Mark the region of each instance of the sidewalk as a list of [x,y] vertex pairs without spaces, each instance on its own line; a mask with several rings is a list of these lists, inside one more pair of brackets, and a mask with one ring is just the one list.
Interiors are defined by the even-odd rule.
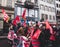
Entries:
[[[1,36],[0,39],[0,47],[10,47],[12,46],[8,43],[9,41],[5,36]],[[4,38],[3,39],[3,37],[4,37]],[[2,39],[1,40],[1,38],[2,38]]]

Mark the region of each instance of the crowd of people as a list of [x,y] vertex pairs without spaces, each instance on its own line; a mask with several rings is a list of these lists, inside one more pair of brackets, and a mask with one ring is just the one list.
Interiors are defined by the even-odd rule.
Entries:
[[[56,29],[58,28],[55,26],[49,26],[49,24],[46,24],[46,22],[38,24],[38,22],[34,23],[36,24],[27,25],[26,23],[26,26],[25,26],[20,23],[19,23],[16,25],[10,24],[9,29],[8,37],[6,37],[10,40],[9,44],[10,42],[11,46],[16,47],[60,47],[60,41],[59,43],[60,39],[60,29]],[[48,22],[47,21],[47,23],[48,23]]]
[[[26,10],[25,8],[22,15],[22,19],[25,21],[23,23],[19,21],[21,21],[21,20],[19,16],[16,16],[13,20],[9,22],[10,18],[9,17],[4,10],[3,8],[2,10],[3,15],[4,13],[4,19],[3,32],[2,34],[7,33],[8,33],[7,39],[9,40],[9,45],[10,43],[11,47],[60,47],[60,41],[59,43],[60,39],[60,27],[59,29],[55,26],[50,26],[49,22],[47,21],[48,20],[44,21],[44,19],[40,19],[42,20],[40,22],[36,22],[33,24],[32,25],[32,21],[30,25],[28,24],[26,24],[27,18],[26,20],[25,12],[26,14]],[[44,22],[42,22],[43,20]],[[0,32],[0,34],[1,34],[1,33]]]

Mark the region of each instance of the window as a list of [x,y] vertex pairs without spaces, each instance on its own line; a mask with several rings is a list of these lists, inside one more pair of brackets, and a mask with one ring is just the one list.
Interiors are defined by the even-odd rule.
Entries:
[[39,11],[35,10],[35,17],[38,17],[38,12]]
[[[20,15],[22,16],[23,13],[25,9],[26,8],[22,8],[22,11],[20,8]],[[27,18],[28,14],[28,9],[26,9],[25,15]]]
[[7,7],[12,7],[12,0],[7,0]]
[[48,15],[46,13],[45,15],[45,20],[49,19],[48,18]]
[[49,11],[52,11],[51,7],[49,7]]
[[43,1],[46,2],[46,0]]
[[55,5],[58,7],[58,4]]
[[57,13],[58,15],[58,10]]
[[34,9],[29,9],[29,17],[34,17]]
[[49,19],[48,18],[48,16],[49,15],[45,14],[40,15],[43,16],[41,18],[45,20]]
[[40,5],[40,9],[44,10],[44,6],[42,5]]
[[26,9],[26,16],[28,16],[28,9]]
[[51,1],[53,0],[49,0],[49,3],[53,2]]
[[55,0],[52,0],[52,4],[56,3],[55,2]]
[[60,5],[59,3],[59,7],[60,9]]
[[60,11],[57,10],[57,15],[60,15]]
[[50,16],[49,14],[49,19],[52,20],[51,14]]
[[45,1],[48,2],[48,0]]
[[52,7],[51,10],[53,12],[55,12],[55,8]]
[[35,0],[35,4],[38,4],[38,0]]
[[55,8],[52,8],[52,12],[55,12]]
[[0,0],[0,6],[2,2],[2,1],[3,0]]
[[35,0],[35,4],[38,5],[38,0]]
[[44,14],[40,15],[43,17],[40,18],[44,19]]
[[55,16],[53,16],[53,20],[55,20]]
[[47,0],[48,3],[51,1]]
[[46,6],[45,5],[45,10],[48,11],[48,7]]
[[17,7],[17,15],[21,16],[21,7]]

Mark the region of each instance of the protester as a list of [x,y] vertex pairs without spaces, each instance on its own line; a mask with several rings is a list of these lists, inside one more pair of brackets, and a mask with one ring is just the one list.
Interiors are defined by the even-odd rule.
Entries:
[[9,31],[9,23],[8,23],[4,21],[3,27],[3,31],[5,32],[2,33],[8,33]]
[[42,32],[41,33],[39,37],[39,39],[41,43],[41,47],[47,47],[48,42],[49,40],[50,34],[50,30],[48,29],[46,29],[46,24],[42,24],[41,29]]
[[60,47],[60,27],[58,30],[57,28],[56,37],[56,47]]
[[12,45],[10,46],[16,46],[17,44],[16,40],[17,42],[17,36],[14,31],[13,28],[13,24],[10,24],[8,36],[7,38],[8,38],[10,42],[8,42]]
[[[14,37],[14,36],[13,37],[11,36],[12,38],[11,38],[10,39],[11,43],[12,41],[11,40],[15,41],[13,42],[18,44],[15,46],[18,47],[54,47],[52,46],[56,47],[58,46],[54,45],[58,43],[59,46],[59,42],[60,40],[59,35],[57,31],[57,28],[54,28],[50,26],[48,22],[43,22],[39,24],[38,23],[37,21],[34,25],[33,23],[31,27],[31,24],[30,26],[25,23],[26,24],[22,25],[19,23],[15,25],[11,24],[9,30],[9,32],[15,32],[12,34],[16,33],[15,34],[17,34],[17,37],[15,38]],[[16,32],[14,31],[16,30]],[[56,40],[55,38],[56,36]],[[25,25],[27,26],[24,26]],[[47,25],[48,25],[48,26],[47,27]],[[53,37],[52,38],[52,36],[53,36]],[[9,38],[8,37],[8,39],[9,39]],[[14,39],[12,39],[13,38],[14,38]],[[16,29],[15,29],[15,28],[16,28]]]
[[32,28],[31,37],[30,43],[30,47],[40,47],[40,43],[39,39],[38,39],[41,32],[37,23],[36,21],[36,25],[34,30],[34,28]]

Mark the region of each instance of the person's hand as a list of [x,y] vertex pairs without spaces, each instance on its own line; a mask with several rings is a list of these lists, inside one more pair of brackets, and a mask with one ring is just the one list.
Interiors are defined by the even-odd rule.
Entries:
[[30,35],[28,38],[29,42],[31,39]]

